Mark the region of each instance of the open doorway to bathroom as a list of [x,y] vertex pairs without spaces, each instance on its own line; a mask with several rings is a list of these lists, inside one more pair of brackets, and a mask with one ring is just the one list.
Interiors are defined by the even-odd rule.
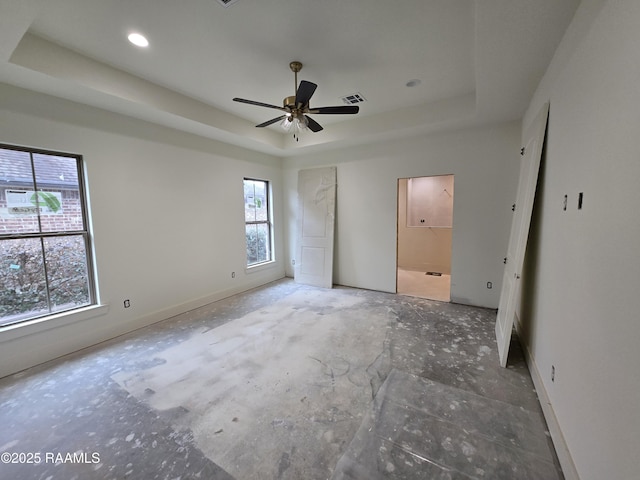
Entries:
[[452,233],[454,182],[454,175],[442,175],[437,176],[406,178],[398,179],[397,246],[397,293],[442,301],[450,302]]

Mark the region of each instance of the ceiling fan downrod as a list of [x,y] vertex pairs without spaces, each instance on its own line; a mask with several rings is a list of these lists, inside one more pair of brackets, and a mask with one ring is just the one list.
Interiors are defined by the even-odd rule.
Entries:
[[298,81],[297,74],[301,71],[303,64],[298,61],[294,61],[290,62],[290,69],[294,74],[294,95],[284,99],[283,106],[291,109],[291,113],[286,121],[293,122],[296,118],[298,122],[294,124],[293,138],[298,142],[299,140],[299,123],[306,120],[296,104],[296,96],[298,88]]
[[291,71],[294,72],[294,93],[297,91],[298,87],[297,73],[301,71],[303,65],[301,62],[297,61],[292,61],[289,66],[290,66]]

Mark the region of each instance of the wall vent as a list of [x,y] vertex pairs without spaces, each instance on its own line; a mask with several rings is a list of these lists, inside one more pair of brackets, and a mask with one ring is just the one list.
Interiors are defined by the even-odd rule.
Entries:
[[239,0],[217,0],[218,3],[225,7],[228,7],[237,2]]
[[366,101],[362,94],[358,93],[354,93],[343,97],[342,98],[343,103],[349,105],[361,103]]

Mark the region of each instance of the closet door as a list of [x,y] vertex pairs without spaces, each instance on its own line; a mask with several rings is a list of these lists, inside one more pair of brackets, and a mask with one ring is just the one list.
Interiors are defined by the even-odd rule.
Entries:
[[540,111],[525,135],[525,148],[521,159],[519,180],[505,267],[495,329],[501,367],[506,366],[515,313],[516,303],[521,286],[521,277],[534,200],[537,181],[548,116],[549,106],[547,102]]

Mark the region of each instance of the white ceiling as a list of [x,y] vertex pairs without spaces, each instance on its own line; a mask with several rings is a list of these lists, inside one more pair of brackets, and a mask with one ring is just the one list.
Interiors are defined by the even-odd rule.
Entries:
[[[578,5],[577,0],[240,0],[225,8],[216,0],[0,0],[0,82],[42,92],[279,156],[478,123],[520,119]],[[298,143],[274,126],[258,130],[254,125],[279,115],[279,111],[233,102],[235,96],[277,105],[295,92],[293,75],[288,64],[295,59],[305,64],[298,78],[319,84],[311,106],[341,105],[341,97],[358,92],[366,98],[357,116],[317,115],[313,118],[326,128],[320,133],[305,133]],[[125,37],[134,30],[146,35],[151,44],[146,50],[130,45]],[[409,89],[407,81],[420,78],[421,85]]]

